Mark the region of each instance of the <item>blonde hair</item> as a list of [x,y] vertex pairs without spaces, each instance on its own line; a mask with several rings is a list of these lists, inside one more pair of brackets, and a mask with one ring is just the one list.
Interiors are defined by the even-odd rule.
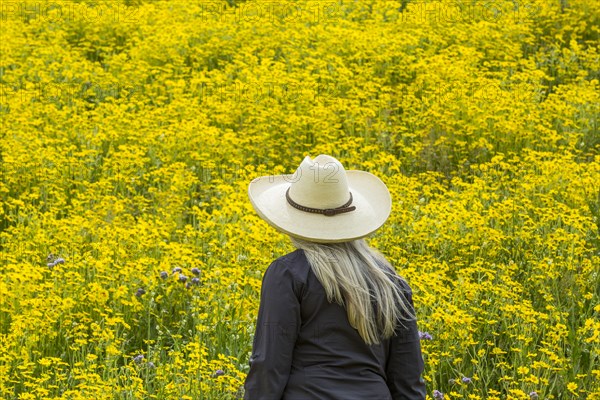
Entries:
[[398,324],[415,318],[414,312],[403,292],[400,283],[405,281],[397,273],[381,253],[371,247],[362,239],[339,243],[316,243],[290,237],[293,244],[304,252],[314,273],[324,288],[328,301],[337,303],[345,307],[350,324],[356,329],[366,344],[378,344],[381,340],[392,336]]

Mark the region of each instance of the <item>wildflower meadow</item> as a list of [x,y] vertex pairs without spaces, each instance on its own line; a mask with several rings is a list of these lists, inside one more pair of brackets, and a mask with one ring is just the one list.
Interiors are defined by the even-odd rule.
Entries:
[[390,260],[412,286],[424,357],[428,399],[446,399],[600,399],[600,164],[599,15],[596,0],[397,0],[247,0],[0,1],[0,399],[13,400],[241,399],[257,316],[262,275],[272,260],[293,250],[290,241],[255,215],[247,196],[248,183],[257,176],[292,173],[306,155],[332,154],[347,168],[371,171],[389,185],[394,211],[382,229],[367,239]]

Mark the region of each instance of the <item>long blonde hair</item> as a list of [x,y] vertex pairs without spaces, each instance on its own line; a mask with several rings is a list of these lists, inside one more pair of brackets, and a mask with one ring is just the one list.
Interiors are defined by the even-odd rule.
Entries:
[[339,243],[314,243],[289,236],[292,242],[299,249],[303,250],[315,275],[325,289],[328,301],[337,303],[345,307],[350,324],[356,329],[366,344],[378,344],[381,340],[393,336],[398,323],[403,325],[403,321],[415,319],[414,313],[398,282],[404,279],[398,275],[383,255],[371,247],[362,239]]

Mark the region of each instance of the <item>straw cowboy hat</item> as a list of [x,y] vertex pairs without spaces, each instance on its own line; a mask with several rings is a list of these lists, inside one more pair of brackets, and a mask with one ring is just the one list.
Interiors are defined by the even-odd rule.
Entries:
[[344,242],[364,237],[380,228],[390,215],[391,209],[391,196],[385,184],[376,176],[365,171],[351,170],[347,172],[338,160],[328,155],[319,155],[313,160],[307,155],[293,175],[264,176],[254,179],[249,185],[248,192],[250,200],[258,215],[276,229],[289,235],[315,242]]

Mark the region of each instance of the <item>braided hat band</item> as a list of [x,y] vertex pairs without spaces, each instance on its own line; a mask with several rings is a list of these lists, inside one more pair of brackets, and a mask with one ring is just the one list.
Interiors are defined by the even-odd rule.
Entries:
[[354,206],[350,206],[353,200],[351,191],[349,193],[350,197],[348,202],[341,206],[336,208],[321,209],[308,207],[303,206],[293,201],[289,195],[289,187],[286,192],[286,198],[288,203],[295,208],[299,210],[312,213],[323,214],[327,216],[331,216],[352,211],[357,208]]

